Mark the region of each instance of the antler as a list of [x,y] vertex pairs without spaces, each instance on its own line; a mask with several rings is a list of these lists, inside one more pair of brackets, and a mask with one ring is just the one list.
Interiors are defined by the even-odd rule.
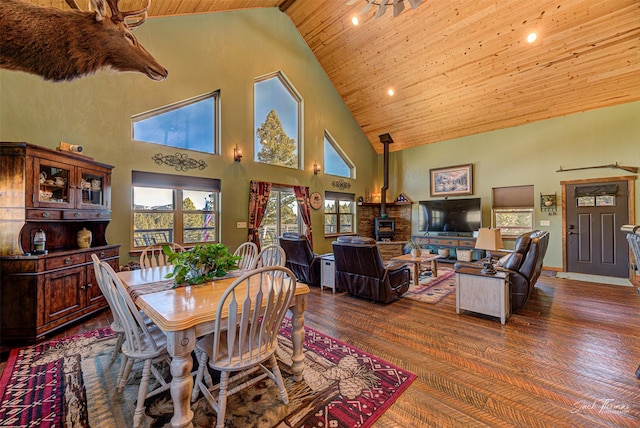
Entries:
[[[104,0],[89,0],[89,11],[95,8],[95,21],[101,21],[106,14],[106,10]],[[72,9],[81,10],[76,0],[64,0]]]
[[126,24],[128,28],[132,30],[143,24],[146,21],[148,9],[151,3],[151,0],[147,0],[146,6],[142,8],[137,10],[119,12],[118,4],[120,0],[106,0],[111,10],[112,16],[112,20],[117,21],[126,21],[127,18],[133,17],[137,17],[138,19],[132,22]]

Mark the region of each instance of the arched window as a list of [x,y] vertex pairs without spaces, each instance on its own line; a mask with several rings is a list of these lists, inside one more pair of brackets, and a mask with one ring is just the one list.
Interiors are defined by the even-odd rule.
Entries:
[[302,112],[302,98],[281,71],[256,79],[254,86],[254,117],[255,143],[254,147],[255,161],[275,165],[299,169],[300,165],[301,130]]

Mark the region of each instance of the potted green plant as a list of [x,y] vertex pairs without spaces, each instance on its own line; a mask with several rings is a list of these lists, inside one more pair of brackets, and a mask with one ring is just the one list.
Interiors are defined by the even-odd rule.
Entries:
[[407,242],[404,248],[406,252],[409,252],[412,256],[413,257],[418,257],[420,256],[423,248],[412,239],[408,241]]
[[207,281],[211,281],[217,278],[225,276],[229,271],[239,269],[237,264],[241,257],[232,255],[226,246],[220,243],[212,244],[196,245],[190,250],[182,252],[175,252],[168,246],[163,247],[163,251],[168,257],[167,261],[174,266],[173,272],[165,276],[168,278],[175,278],[176,285],[187,284],[192,285],[201,284]]

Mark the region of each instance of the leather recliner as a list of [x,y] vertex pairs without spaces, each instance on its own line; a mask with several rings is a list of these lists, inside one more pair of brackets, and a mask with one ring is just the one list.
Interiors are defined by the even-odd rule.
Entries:
[[284,249],[286,256],[286,262],[285,266],[294,273],[298,281],[311,285],[319,286],[320,282],[321,255],[315,254],[312,250],[309,242],[305,235],[293,232],[285,232],[279,239],[280,246]]
[[515,260],[512,266],[510,262],[513,255],[508,258],[500,269],[509,273],[511,301],[511,311],[515,312],[523,308],[529,297],[542,270],[543,260],[547,249],[549,237],[549,232],[536,230],[520,236],[526,240],[527,237],[530,242],[527,249],[522,255],[520,265]]
[[410,271],[404,263],[398,263],[384,264],[378,248],[374,239],[356,236],[342,236],[332,243],[335,262],[336,276],[336,291],[346,291],[353,295],[369,299],[377,302],[388,303],[398,298],[409,289]]
[[[509,275],[508,280],[510,284],[510,297],[511,313],[516,312],[522,309],[526,303],[542,270],[543,260],[547,249],[549,237],[549,232],[545,231],[536,230],[522,234],[518,237],[515,243],[513,251],[502,264],[496,267],[497,270],[507,272]],[[456,269],[460,267],[473,267],[480,269],[482,266],[475,264],[458,262],[455,266]]]

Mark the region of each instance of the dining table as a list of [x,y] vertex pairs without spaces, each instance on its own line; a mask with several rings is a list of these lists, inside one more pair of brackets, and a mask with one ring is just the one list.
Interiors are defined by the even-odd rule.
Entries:
[[[171,420],[171,427],[192,427],[193,412],[190,406],[190,398],[193,386],[192,369],[192,352],[195,348],[197,339],[213,332],[218,304],[223,293],[242,272],[237,272],[213,281],[198,285],[175,287],[174,280],[166,277],[172,270],[172,265],[145,269],[118,272],[118,276],[133,298],[138,308],[144,312],[167,336],[167,350],[171,358],[170,368],[171,378],[170,392],[174,407],[174,413]],[[308,285],[298,282],[290,307],[292,328],[291,337],[293,348],[291,369],[295,381],[302,381],[304,366],[303,344],[304,340],[304,312],[307,306]]]

